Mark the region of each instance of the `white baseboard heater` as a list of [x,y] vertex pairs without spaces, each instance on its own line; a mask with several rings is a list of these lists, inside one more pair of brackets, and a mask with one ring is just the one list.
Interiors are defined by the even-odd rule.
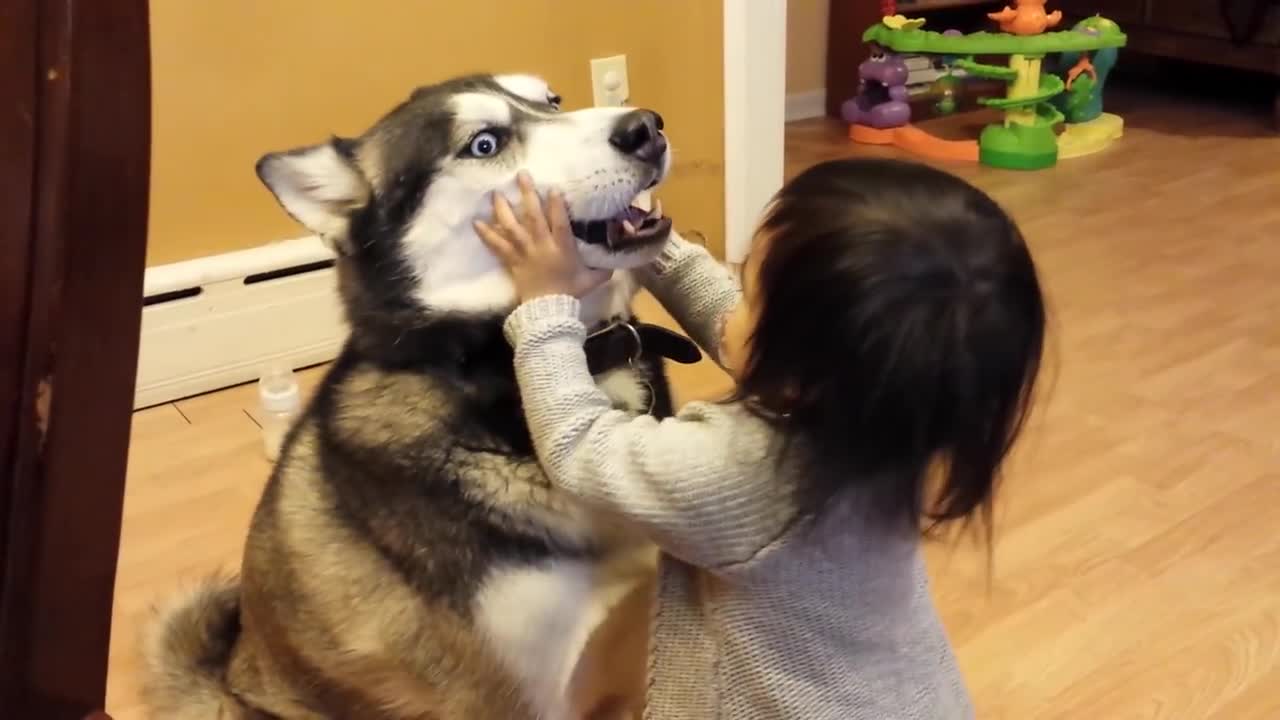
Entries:
[[255,380],[266,365],[277,362],[298,368],[334,359],[347,333],[338,295],[333,252],[316,236],[146,269],[135,410]]

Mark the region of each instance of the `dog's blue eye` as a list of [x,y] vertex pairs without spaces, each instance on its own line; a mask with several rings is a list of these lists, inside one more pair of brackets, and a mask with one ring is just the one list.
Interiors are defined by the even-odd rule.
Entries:
[[467,154],[472,157],[479,158],[487,158],[497,154],[501,147],[500,138],[495,133],[487,131],[483,131],[473,136],[469,142]]

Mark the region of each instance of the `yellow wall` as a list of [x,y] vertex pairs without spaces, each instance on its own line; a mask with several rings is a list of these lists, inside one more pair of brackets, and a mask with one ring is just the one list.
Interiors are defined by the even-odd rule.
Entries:
[[723,135],[722,0],[642,1],[642,12],[633,4],[585,0],[505,0],[501,3],[441,0],[152,0],[153,144],[149,266],[245,248],[306,234],[277,206],[252,169],[261,153],[324,140],[329,134],[358,134],[417,86],[471,71],[529,71],[548,78],[570,108],[591,105],[589,58],[621,53],[628,55],[632,103],[652,108],[664,114],[676,154],[676,170],[659,196],[680,228],[702,230],[717,251],[723,248]]
[[[830,0],[789,0],[787,10],[787,59],[786,90],[788,94],[801,93],[825,88],[826,58],[829,6]],[[876,0],[842,0],[849,2],[876,2]],[[856,42],[856,37],[849,40]]]

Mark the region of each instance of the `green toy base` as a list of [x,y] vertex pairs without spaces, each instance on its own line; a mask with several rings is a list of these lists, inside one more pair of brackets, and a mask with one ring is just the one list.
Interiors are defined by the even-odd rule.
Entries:
[[1057,152],[1042,154],[1008,153],[979,148],[979,161],[985,165],[1002,169],[1023,170],[1035,170],[1044,169],[1055,166],[1058,159]]
[[1056,164],[1058,157],[1057,139],[1052,125],[1047,122],[1038,122],[1032,125],[1013,124],[990,125],[984,128],[979,139],[979,162],[989,166],[1007,169],[1032,170],[1048,168]]

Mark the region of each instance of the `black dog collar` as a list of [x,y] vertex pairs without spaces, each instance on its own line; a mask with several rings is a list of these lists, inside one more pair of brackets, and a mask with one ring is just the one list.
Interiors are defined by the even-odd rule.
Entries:
[[657,325],[631,321],[616,320],[605,327],[589,334],[584,344],[589,370],[593,375],[632,363],[641,357],[643,353],[651,353],[682,364],[692,364],[698,362],[702,356],[698,346],[684,336]]

